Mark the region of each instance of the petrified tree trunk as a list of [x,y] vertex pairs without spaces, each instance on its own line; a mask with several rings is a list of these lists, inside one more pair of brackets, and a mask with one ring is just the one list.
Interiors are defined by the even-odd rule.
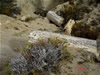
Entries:
[[29,42],[31,43],[38,42],[38,39],[42,39],[46,40],[48,38],[56,37],[62,39],[64,39],[71,44],[69,45],[71,46],[84,49],[85,50],[93,53],[97,55],[97,47],[96,40],[91,40],[83,38],[75,37],[67,35],[63,35],[55,33],[43,31],[34,31],[30,33],[29,38]]
[[47,14],[47,18],[57,25],[60,26],[61,26],[62,22],[63,24],[64,19],[60,16],[58,16],[55,12],[51,11],[50,10]]
[[70,35],[72,31],[73,26],[75,23],[75,21],[71,19],[70,19],[67,24],[66,24],[64,28],[65,30],[65,34]]

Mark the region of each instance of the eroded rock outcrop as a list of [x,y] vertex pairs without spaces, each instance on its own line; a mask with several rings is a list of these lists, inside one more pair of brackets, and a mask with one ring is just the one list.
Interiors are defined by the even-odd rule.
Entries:
[[29,14],[29,15],[33,15],[34,17],[34,12],[37,13],[42,13],[40,14],[45,13],[45,11],[47,11],[54,8],[54,7],[60,3],[64,2],[60,0],[17,0],[17,7],[18,5],[21,9],[21,15],[23,16]]

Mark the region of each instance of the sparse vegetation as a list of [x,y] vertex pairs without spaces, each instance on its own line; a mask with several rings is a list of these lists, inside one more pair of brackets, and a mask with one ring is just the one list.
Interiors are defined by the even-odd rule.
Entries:
[[87,11],[87,13],[91,11],[86,7],[85,6],[83,7],[79,7],[77,4],[76,6],[73,2],[69,2],[71,3],[67,6],[64,6],[63,10],[59,11],[61,16],[64,17],[65,21],[65,23],[69,22],[67,21],[71,19],[78,20],[79,20],[83,18],[84,12],[86,13]]
[[12,35],[19,37],[20,36],[22,36],[22,34],[23,34],[27,31],[25,30],[24,30],[20,32],[16,32]]
[[8,61],[7,60],[5,65],[6,65],[5,69],[8,75],[14,75],[12,71],[9,69],[11,68]]
[[93,54],[88,52],[82,51],[81,52],[81,56],[82,56],[84,61],[82,62],[84,63],[88,62],[89,63],[95,63],[95,58],[97,57]]
[[[97,38],[100,33],[100,0],[0,0],[0,23],[1,31],[0,29],[1,35],[1,45],[0,47],[2,51],[0,55],[1,58],[0,58],[2,62],[0,62],[0,74],[5,75],[56,75],[87,75],[91,74],[91,70],[93,74],[94,73],[98,74],[98,70],[100,69],[99,61],[95,54],[97,50],[96,51],[97,47],[99,51],[99,38],[96,43]],[[58,15],[64,18],[64,22],[61,26],[57,26],[46,17],[46,15],[49,10],[52,11],[56,12],[57,14]],[[68,28],[67,29],[67,30],[72,29],[72,36],[65,34],[67,35],[64,34],[65,30],[65,25],[68,25],[68,21],[72,18],[75,22],[75,23],[72,28],[70,23]],[[29,34],[29,42],[35,42],[26,44],[26,41]],[[17,58],[12,58],[16,56],[17,54]],[[31,36],[31,30],[33,34]],[[56,36],[58,32],[57,37],[54,37],[53,36]],[[82,38],[76,38],[78,37],[84,37]],[[46,38],[50,36],[51,36],[52,35],[52,37]],[[63,2],[65,3],[61,4],[59,4]],[[49,36],[49,32],[50,30],[50,34]],[[56,17],[55,17],[55,18],[59,19]],[[11,60],[10,61],[10,62],[7,61]],[[56,8],[54,7],[57,6]],[[52,32],[57,32],[55,33]],[[77,37],[72,37],[75,36]],[[64,38],[66,39],[61,39]],[[84,39],[87,38],[89,39]],[[68,43],[67,41],[68,38]],[[24,48],[19,48],[22,47]]]
[[[17,73],[19,72],[20,74],[24,72],[22,70],[24,70],[24,71],[29,73],[30,71],[35,70],[34,72],[36,73],[37,72],[41,73],[39,72],[41,72],[45,74],[46,73],[47,75],[47,73],[49,74],[53,68],[54,67],[56,67],[59,63],[61,60],[59,59],[65,59],[63,60],[72,61],[69,59],[72,59],[70,53],[67,51],[66,50],[68,44],[66,43],[68,42],[63,39],[60,39],[55,37],[53,38],[48,38],[48,40],[46,41],[42,39],[41,40],[40,38],[38,43],[27,44],[26,48],[23,49],[26,49],[22,51],[22,55],[21,56],[23,57],[20,57],[20,56],[12,61],[11,62],[10,64],[11,66],[12,71]],[[23,61],[27,61],[26,62],[26,67],[25,69],[25,65]],[[20,68],[21,69],[20,71],[17,67],[18,65]],[[21,62],[23,62],[23,66],[24,67],[19,66],[22,65],[22,64]],[[20,60],[20,61],[17,61],[17,59]],[[24,58],[23,59],[23,60],[20,59]],[[27,67],[28,64],[29,67]],[[14,67],[15,65],[16,67]],[[16,64],[13,64],[14,63]],[[14,69],[16,70],[13,70]]]
[[72,31],[72,35],[79,37],[82,37],[90,39],[97,39],[99,33],[98,32],[95,26],[94,28],[92,25],[83,23],[84,22],[79,22],[81,23],[76,23],[73,27]]
[[88,75],[88,72],[84,72],[85,75]]

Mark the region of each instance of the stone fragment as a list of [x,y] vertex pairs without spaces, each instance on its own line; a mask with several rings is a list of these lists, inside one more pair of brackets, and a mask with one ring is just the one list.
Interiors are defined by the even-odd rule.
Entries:
[[28,16],[23,16],[21,17],[21,21],[26,21],[26,22],[30,20],[32,20],[32,16],[30,15],[26,15]]
[[61,26],[64,20],[61,16],[59,16],[53,11],[49,11],[47,14],[47,18],[54,23],[59,26]]
[[64,28],[65,30],[65,34],[66,34],[70,35],[72,30],[72,28],[75,23],[75,21],[71,19],[70,19],[67,24],[66,24]]

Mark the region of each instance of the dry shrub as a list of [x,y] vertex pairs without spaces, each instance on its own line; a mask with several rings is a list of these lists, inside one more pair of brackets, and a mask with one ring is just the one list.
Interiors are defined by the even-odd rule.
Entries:
[[39,42],[33,44],[32,42],[32,44],[28,44],[22,53],[16,58],[11,60],[10,64],[11,68],[11,69],[14,73],[19,75],[23,73],[27,73],[28,74],[34,70],[34,73],[38,72],[40,75],[40,73],[46,75],[50,74],[53,68],[59,64],[61,59],[69,58],[68,59],[69,62],[70,53],[66,50],[68,44],[66,40],[62,39],[60,39],[55,37],[53,38],[48,38],[48,40],[42,40],[44,39],[39,40]]
[[72,35],[79,37],[82,37],[90,39],[97,39],[98,34],[99,34],[96,28],[96,27],[93,26],[89,24],[85,24],[81,22],[80,23],[76,23],[73,28],[72,31]]

